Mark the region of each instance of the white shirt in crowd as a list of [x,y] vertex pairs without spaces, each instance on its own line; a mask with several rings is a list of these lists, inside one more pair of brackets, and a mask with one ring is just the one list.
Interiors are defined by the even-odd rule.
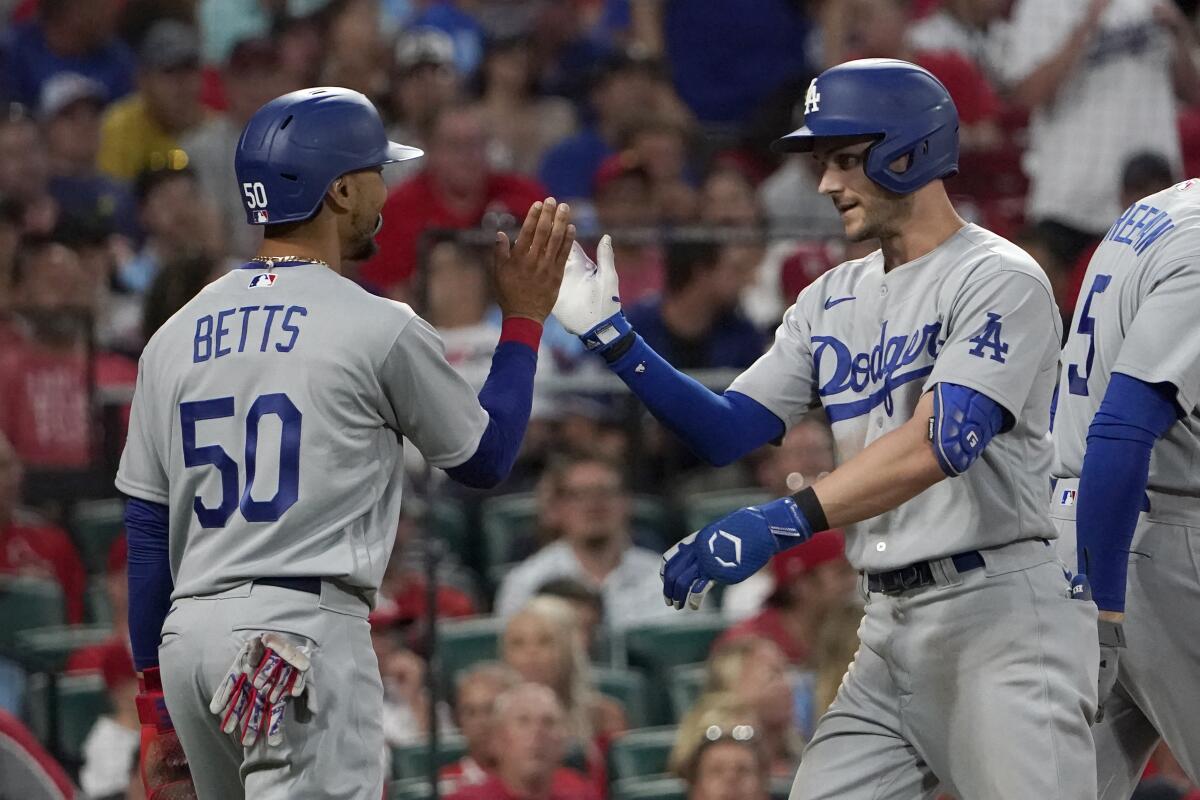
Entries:
[[80,787],[88,797],[102,797],[125,792],[128,786],[135,756],[140,745],[140,731],[122,726],[110,715],[102,715],[97,720],[85,739],[83,746],[84,761],[80,774]]

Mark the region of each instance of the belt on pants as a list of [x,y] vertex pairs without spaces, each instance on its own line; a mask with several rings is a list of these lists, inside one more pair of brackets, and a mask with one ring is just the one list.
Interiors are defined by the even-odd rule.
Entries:
[[[898,594],[906,591],[935,584],[933,567],[928,560],[885,572],[867,574],[867,584],[870,592],[889,594]],[[967,551],[949,557],[959,574],[984,567],[984,559],[978,551]]]
[[321,595],[322,579],[315,577],[268,577],[256,579],[252,582],[256,585],[263,585],[295,590],[317,595]]

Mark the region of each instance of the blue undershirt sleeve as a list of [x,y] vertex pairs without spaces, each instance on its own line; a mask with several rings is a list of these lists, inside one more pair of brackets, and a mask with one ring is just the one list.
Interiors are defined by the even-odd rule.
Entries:
[[496,348],[488,377],[478,396],[480,404],[489,414],[489,422],[474,454],[462,464],[445,470],[448,475],[458,483],[475,488],[492,488],[507,478],[517,457],[530,416],[537,359],[536,350],[523,342],[503,341]]
[[129,497],[125,507],[124,518],[128,547],[128,624],[135,666],[139,671],[158,666],[158,648],[163,622],[170,608],[173,585],[169,559],[168,538],[169,513],[166,505]]
[[626,334],[635,337],[632,346],[609,366],[635,394],[658,420],[678,437],[699,457],[714,466],[724,466],[765,444],[780,439],[787,430],[784,422],[764,406],[746,395],[733,391],[717,394],[674,368],[635,334]]
[[1153,445],[1182,414],[1175,400],[1177,388],[1167,383],[1150,384],[1121,373],[1114,373],[1102,402],[1088,430],[1086,451],[1081,472],[1076,521],[1079,572],[1087,574],[1095,602],[1102,611],[1124,612],[1128,557],[1139,513],[1143,507]]

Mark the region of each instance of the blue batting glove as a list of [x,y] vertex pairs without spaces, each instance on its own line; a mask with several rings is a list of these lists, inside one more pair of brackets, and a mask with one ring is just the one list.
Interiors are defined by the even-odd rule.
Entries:
[[728,584],[741,582],[761,569],[775,553],[807,541],[812,535],[811,525],[790,496],[761,505],[743,508],[683,539],[664,554],[660,573],[664,586],[664,597],[667,604],[681,610],[685,604],[697,610],[713,582]]

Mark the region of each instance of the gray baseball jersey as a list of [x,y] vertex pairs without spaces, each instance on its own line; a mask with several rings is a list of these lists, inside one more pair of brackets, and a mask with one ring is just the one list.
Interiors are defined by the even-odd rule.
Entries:
[[928,255],[884,273],[882,252],[838,266],[807,287],[784,317],[772,348],[729,387],[758,401],[789,425],[818,404],[825,408],[842,460],[853,456],[870,443],[909,420],[922,394],[941,381],[977,389],[1001,405],[1016,422],[1012,429],[996,437],[963,477],[942,481],[896,509],[851,527],[847,532],[847,556],[855,568],[880,571],[961,552],[1054,535],[1047,513],[1048,477],[1052,455],[1048,433],[1050,400],[1056,375],[1061,324],[1046,276],[1033,260],[1013,244],[977,226],[967,225]]
[[127,440],[116,482],[121,492],[170,507],[170,558],[176,598],[221,592],[257,577],[320,576],[372,591],[378,587],[394,543],[402,490],[401,437],[407,437],[435,467],[459,466],[473,454],[489,421],[472,388],[446,363],[438,334],[405,304],[375,297],[322,265],[292,263],[269,271],[260,263],[235,270],[209,285],[155,334],[142,354]]
[[1193,413],[1200,401],[1200,256],[1200,181],[1186,181],[1134,204],[1111,227],[1089,263],[1072,324],[1070,337],[1063,352],[1054,430],[1057,476],[1079,478],[1089,426],[1102,400],[1114,371],[1151,383],[1168,382],[1176,386],[1178,404],[1189,413],[1153,447],[1148,488],[1170,494],[1200,497],[1200,475],[1195,468],[1200,448],[1200,417]]

